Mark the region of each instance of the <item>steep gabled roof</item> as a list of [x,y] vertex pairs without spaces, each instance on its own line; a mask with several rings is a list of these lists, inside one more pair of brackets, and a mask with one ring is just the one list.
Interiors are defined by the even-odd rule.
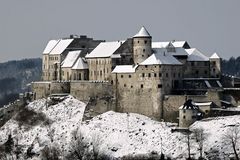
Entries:
[[61,54],[64,52],[64,51],[70,44],[73,40],[74,39],[61,39],[57,44],[52,50],[50,53],[51,54],[58,54],[56,55]]
[[101,42],[90,54],[86,55],[86,58],[101,58],[108,57],[112,56],[115,51],[122,45],[124,41],[116,41],[114,42]]
[[196,48],[192,48],[190,49],[186,49],[186,50],[189,55],[187,61],[209,61],[209,58],[202,53],[198,50]]
[[182,63],[180,62],[174,57],[170,54],[169,54],[163,50],[161,49],[154,49],[154,52],[156,53],[153,54],[144,61],[139,65],[157,65],[159,64],[164,65],[162,64],[169,65],[181,65]]
[[144,26],[143,26],[137,34],[133,36],[133,38],[142,37],[151,37],[149,33]]
[[219,59],[221,57],[216,53],[215,53],[209,58],[215,59]]
[[134,73],[137,67],[137,64],[136,66],[130,65],[119,65],[117,66],[116,66],[112,72],[113,73]]
[[58,43],[60,40],[50,40],[45,48],[43,52],[43,54],[49,54]]
[[170,43],[176,48],[182,48],[189,49],[190,47],[188,43],[186,42],[188,41],[172,41],[168,42],[152,42],[152,48],[166,48]]
[[73,69],[88,69],[89,68],[87,63],[86,60],[85,60],[81,57],[80,56],[72,68]]
[[78,58],[80,54],[81,50],[77,50],[79,51],[70,51],[67,55],[62,64],[62,68],[68,68],[72,67]]

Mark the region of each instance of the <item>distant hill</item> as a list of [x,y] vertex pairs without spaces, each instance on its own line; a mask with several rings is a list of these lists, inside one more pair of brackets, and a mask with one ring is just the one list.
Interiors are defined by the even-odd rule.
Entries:
[[222,67],[223,73],[226,74],[233,75],[239,77],[240,77],[240,56],[236,58],[232,57],[228,60],[223,60]]
[[11,61],[3,63],[0,63],[0,107],[13,101],[17,98],[18,98],[18,94],[22,92],[27,91],[27,84],[33,81],[40,80],[41,76],[41,68],[42,60],[39,58],[35,59],[27,59],[16,61]]

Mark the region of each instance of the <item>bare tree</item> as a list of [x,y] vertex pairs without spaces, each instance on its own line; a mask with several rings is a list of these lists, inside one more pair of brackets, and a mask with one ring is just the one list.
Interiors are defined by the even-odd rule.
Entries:
[[199,153],[200,155],[199,159],[202,160],[203,158],[202,154],[203,152],[203,144],[206,138],[204,131],[201,127],[200,129],[194,129],[193,131],[193,135],[195,139],[197,144],[198,144]]
[[185,137],[186,135],[186,140],[183,141],[187,144],[188,156],[187,160],[191,160],[191,151],[190,146],[191,148],[190,143],[190,137],[191,131],[190,130],[186,130],[184,133]]
[[224,139],[226,143],[232,146],[236,159],[237,160],[239,160],[239,157],[237,151],[237,144],[239,140],[240,136],[240,130],[239,126],[235,126],[231,128],[230,128],[224,136]]

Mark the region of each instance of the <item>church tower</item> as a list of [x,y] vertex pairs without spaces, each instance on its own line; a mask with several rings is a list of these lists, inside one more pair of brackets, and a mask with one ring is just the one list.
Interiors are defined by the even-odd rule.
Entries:
[[221,67],[222,59],[217,55],[219,54],[215,53],[209,58],[210,64],[210,76],[213,78],[220,78],[221,74]]
[[142,27],[138,33],[134,36],[133,37],[133,56],[134,64],[136,65],[142,62],[148,58],[152,53],[152,48],[151,46],[152,42],[152,38],[148,32],[145,27]]

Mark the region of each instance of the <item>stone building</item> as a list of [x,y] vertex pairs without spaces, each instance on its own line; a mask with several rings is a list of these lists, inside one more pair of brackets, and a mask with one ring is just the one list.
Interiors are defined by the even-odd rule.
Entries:
[[[45,81],[51,81],[62,80],[62,77],[67,80],[71,79],[70,78],[70,72],[72,71],[67,71],[65,75],[62,75],[62,64],[65,59],[71,50],[72,51],[81,51],[78,57],[85,57],[85,55],[93,50],[99,43],[104,42],[101,40],[94,40],[91,38],[86,37],[88,36],[82,36],[70,35],[70,37],[68,38],[64,38],[57,40],[50,40],[47,45],[43,52],[42,74],[42,80]],[[69,67],[65,67],[64,70],[68,70]],[[76,62],[76,59],[72,60],[74,61],[75,60]]]
[[[69,92],[79,99],[84,101],[101,99],[101,105],[105,105],[109,108],[122,112],[133,112],[143,114],[153,118],[159,119],[176,119],[178,112],[178,107],[185,102],[185,95],[191,95],[191,98],[200,102],[207,101],[212,101],[216,104],[220,104],[222,86],[221,81],[221,59],[217,54],[213,54],[210,58],[206,56],[196,48],[191,48],[189,44],[185,41],[156,42],[152,42],[152,37],[145,27],[142,27],[139,32],[133,36],[125,40],[109,42],[94,40],[85,36],[77,37],[71,36],[70,38],[57,40],[51,40],[48,44],[43,53],[43,73],[42,75],[44,83],[39,82],[33,85],[38,98],[48,93],[48,94],[57,92],[62,87],[57,87],[55,81],[69,81]],[[41,88],[44,88],[44,92],[41,92]],[[54,87],[50,86],[52,82]]]

